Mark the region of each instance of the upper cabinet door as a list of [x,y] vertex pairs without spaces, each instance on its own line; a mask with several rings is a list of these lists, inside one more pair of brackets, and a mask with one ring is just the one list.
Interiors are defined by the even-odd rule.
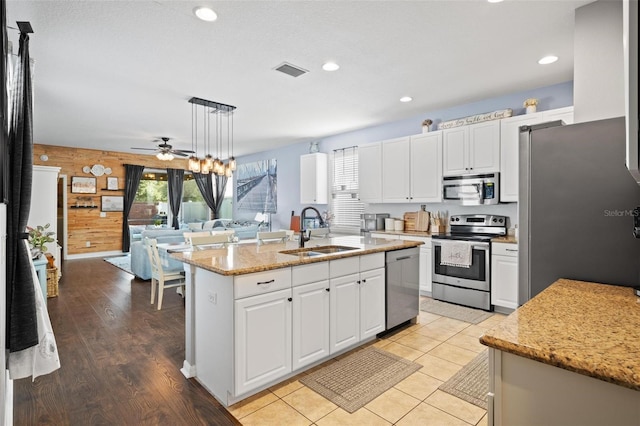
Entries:
[[382,146],[382,156],[383,160],[382,169],[382,190],[383,202],[410,202],[410,137],[404,137],[395,139],[383,141]]
[[381,142],[377,142],[358,146],[358,173],[359,197],[360,201],[368,203],[378,203],[382,202],[382,146]]
[[455,128],[443,130],[443,175],[447,176],[464,174],[468,172],[468,136],[469,138],[468,125]]
[[500,120],[493,120],[472,125],[469,126],[469,164],[468,172],[474,174],[492,172],[498,172],[500,167]]
[[327,154],[323,153],[304,154],[300,158],[300,204],[327,204],[328,200],[327,161]]
[[530,125],[542,122],[542,113],[535,113],[533,114],[521,115],[508,118],[501,120],[501,136],[500,199],[501,202],[518,202],[519,168],[518,142],[520,135],[519,127],[525,125]]
[[442,202],[442,131],[437,131],[411,137],[410,148],[410,186],[411,184],[410,196],[412,202]]

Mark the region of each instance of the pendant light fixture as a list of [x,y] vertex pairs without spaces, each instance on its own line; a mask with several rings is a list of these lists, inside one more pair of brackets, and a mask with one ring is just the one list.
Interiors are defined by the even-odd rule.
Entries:
[[[189,100],[192,105],[192,149],[195,153],[189,158],[188,167],[190,171],[203,174],[212,173],[217,175],[230,177],[236,168],[236,161],[233,155],[233,117],[235,106],[220,103],[194,97]],[[202,143],[204,156],[201,160],[198,155],[198,141],[200,133],[202,137]],[[226,126],[227,164],[222,161],[225,133]],[[211,123],[212,117],[214,124],[214,147],[212,152],[211,141]],[[198,109],[202,110],[202,126],[198,125]]]

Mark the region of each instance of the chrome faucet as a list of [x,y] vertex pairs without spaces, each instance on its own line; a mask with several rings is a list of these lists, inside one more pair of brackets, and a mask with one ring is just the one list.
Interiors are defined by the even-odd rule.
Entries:
[[[305,214],[307,210],[312,210],[316,212],[318,218],[320,223],[320,227],[323,227],[325,223],[319,211],[314,207],[308,206],[303,209],[300,216],[303,226],[304,224]],[[310,239],[310,235],[306,236],[307,230],[302,227],[301,228],[299,242],[299,247],[302,248],[304,247],[304,243]]]

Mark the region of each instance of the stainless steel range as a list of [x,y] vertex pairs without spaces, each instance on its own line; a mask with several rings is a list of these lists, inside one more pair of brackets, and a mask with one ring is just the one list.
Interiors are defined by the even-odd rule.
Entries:
[[491,288],[490,253],[490,241],[493,237],[507,235],[507,217],[494,215],[478,215],[455,215],[450,217],[450,234],[432,235],[432,278],[433,282],[432,295],[434,299],[490,311],[492,310],[490,292]]

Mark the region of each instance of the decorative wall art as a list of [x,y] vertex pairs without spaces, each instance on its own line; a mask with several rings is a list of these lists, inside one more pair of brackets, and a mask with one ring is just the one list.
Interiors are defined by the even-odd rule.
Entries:
[[110,190],[118,190],[118,178],[116,177],[107,177],[107,189]]
[[71,193],[85,193],[96,194],[96,177],[85,177],[73,176],[71,182]]
[[118,212],[123,211],[124,201],[123,202],[124,196],[101,196],[101,211],[108,212]]
[[248,210],[265,213],[276,213],[277,209],[277,163],[276,159],[273,159],[238,165],[236,182],[237,200],[237,206],[239,209]]

